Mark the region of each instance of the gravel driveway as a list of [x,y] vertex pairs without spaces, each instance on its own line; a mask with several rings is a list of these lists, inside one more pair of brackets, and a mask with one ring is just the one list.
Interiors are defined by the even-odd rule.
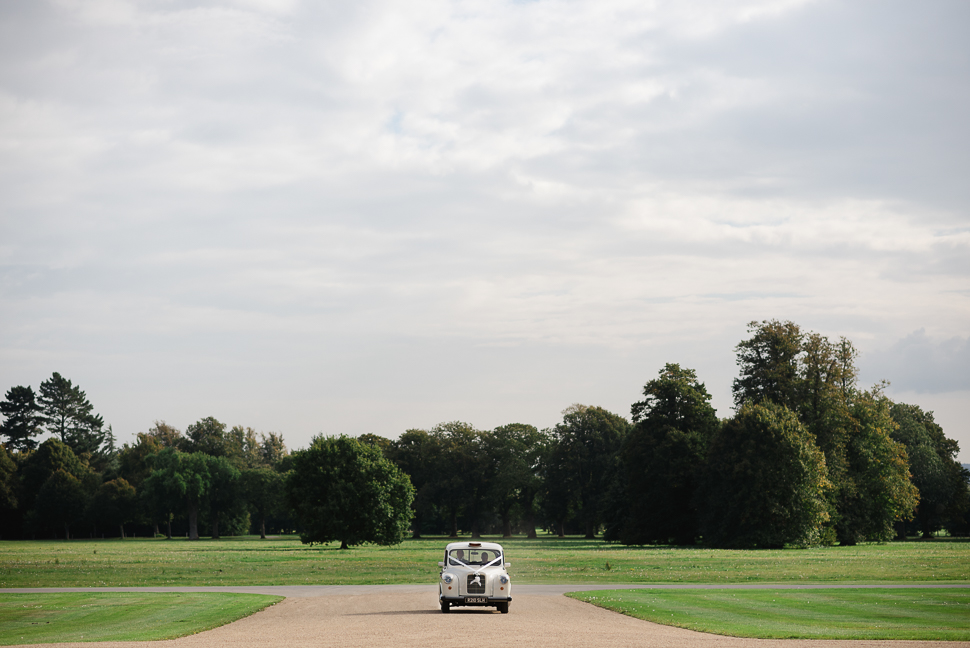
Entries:
[[436,588],[423,586],[345,590],[324,595],[293,596],[268,609],[240,621],[207,632],[175,640],[158,642],[116,642],[97,644],[54,644],[59,648],[264,648],[269,647],[302,648],[398,648],[416,646],[423,648],[452,648],[468,645],[483,646],[628,647],[697,648],[738,648],[745,646],[794,648],[804,646],[831,648],[884,646],[889,647],[970,646],[970,642],[855,641],[760,640],[731,638],[667,627],[627,617],[551,593],[514,594],[510,614],[502,615],[489,608],[458,608],[445,615],[438,610]]

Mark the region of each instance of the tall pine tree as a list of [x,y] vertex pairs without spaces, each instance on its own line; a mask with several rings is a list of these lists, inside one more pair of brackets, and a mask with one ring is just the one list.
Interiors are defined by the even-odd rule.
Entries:
[[0,402],[0,412],[6,418],[0,426],[0,435],[6,437],[6,445],[9,450],[29,451],[37,447],[37,443],[33,438],[42,432],[41,425],[40,406],[36,401],[35,394],[30,386],[16,386],[7,391],[4,401]]
[[82,390],[56,372],[49,379],[41,383],[39,400],[42,410],[41,420],[48,432],[56,435],[78,455],[89,454],[96,457],[113,451],[113,438],[109,431],[104,430],[104,422],[101,416],[93,413],[93,407]]

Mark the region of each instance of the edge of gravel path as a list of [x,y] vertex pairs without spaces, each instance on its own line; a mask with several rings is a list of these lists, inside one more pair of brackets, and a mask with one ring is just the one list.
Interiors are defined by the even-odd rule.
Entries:
[[[436,591],[436,584],[329,585],[234,586],[115,587],[0,588],[0,596],[4,593],[117,592],[140,593],[163,593],[196,592],[265,594],[293,598],[307,598],[340,595],[351,596],[380,593],[423,593]],[[553,596],[579,591],[626,589],[843,589],[899,589],[970,588],[970,583],[915,582],[903,584],[826,584],[822,583],[802,584],[785,583],[781,584],[677,584],[625,583],[515,584],[514,594],[523,595]]]

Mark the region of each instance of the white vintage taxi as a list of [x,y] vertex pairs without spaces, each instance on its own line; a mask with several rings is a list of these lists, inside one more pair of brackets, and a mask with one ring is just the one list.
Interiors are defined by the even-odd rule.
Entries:
[[446,545],[443,562],[437,563],[441,569],[439,581],[439,597],[441,612],[448,612],[452,606],[494,606],[502,613],[508,613],[511,600],[511,584],[507,569],[512,564],[506,563],[503,549],[499,544],[484,542],[457,542]]

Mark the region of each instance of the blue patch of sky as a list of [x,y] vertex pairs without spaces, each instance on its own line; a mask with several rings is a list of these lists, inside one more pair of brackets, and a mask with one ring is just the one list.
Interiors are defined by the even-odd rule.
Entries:
[[396,110],[386,124],[386,129],[389,131],[399,135],[403,133],[402,127],[403,111],[399,110]]

